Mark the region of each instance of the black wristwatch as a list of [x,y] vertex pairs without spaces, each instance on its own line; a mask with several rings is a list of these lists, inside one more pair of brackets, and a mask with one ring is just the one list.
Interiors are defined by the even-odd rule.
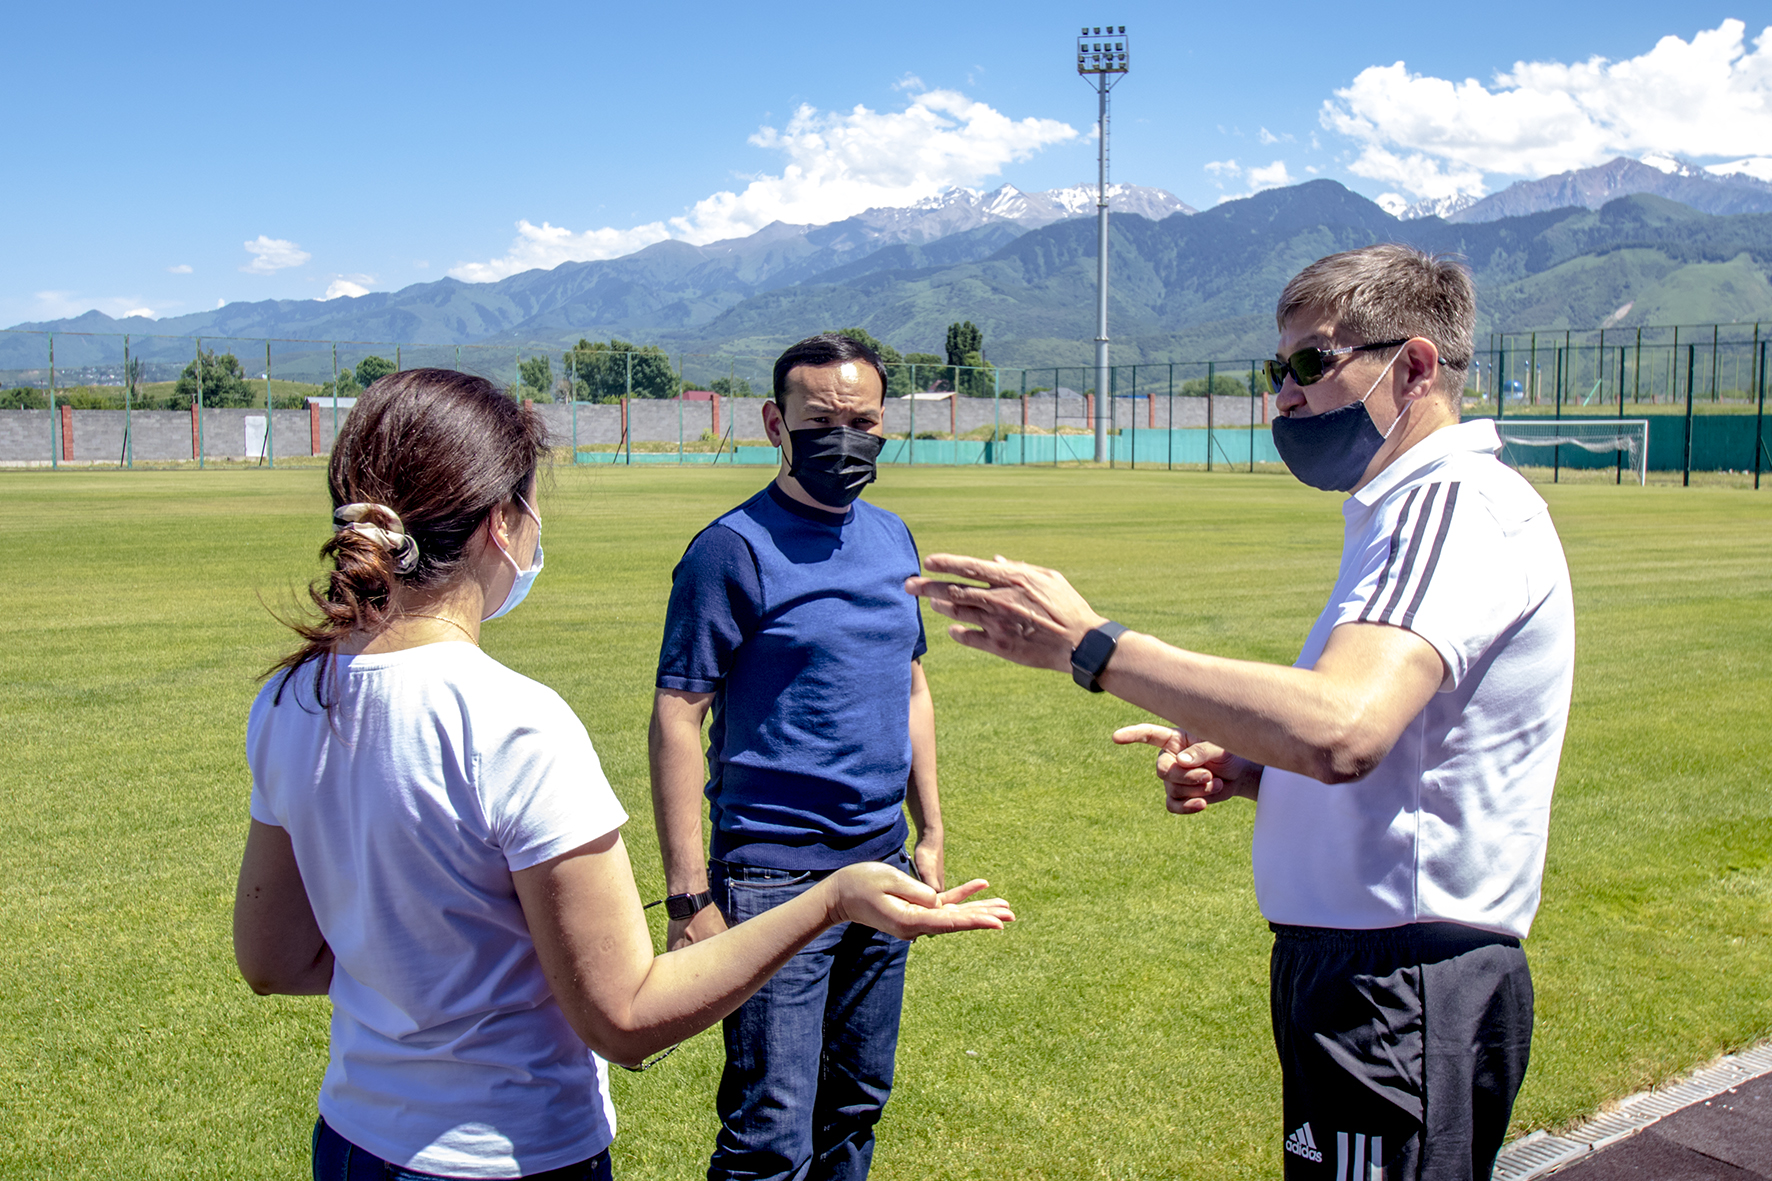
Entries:
[[1087,633],[1073,651],[1071,658],[1071,668],[1074,681],[1083,688],[1094,693],[1103,692],[1098,680],[1116,650],[1118,637],[1129,629],[1120,623],[1109,621]]
[[670,895],[665,899],[665,908],[670,919],[680,921],[691,919],[703,909],[712,903],[712,892],[705,890],[694,894],[686,893]]

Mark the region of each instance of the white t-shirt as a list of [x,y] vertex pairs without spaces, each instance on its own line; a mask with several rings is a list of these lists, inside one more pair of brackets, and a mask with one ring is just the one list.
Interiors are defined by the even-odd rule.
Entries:
[[300,668],[273,704],[283,677],[272,678],[252,705],[247,734],[252,818],[287,830],[316,919],[336,959],[329,1063],[318,1099],[319,1112],[340,1135],[380,1157],[415,1170],[464,1177],[510,1177],[561,1167],[595,1155],[611,1144],[615,1125],[604,1064],[570,1029],[543,975],[510,875],[618,829],[628,818],[605,779],[585,728],[557,693],[498,664],[470,643],[454,642],[337,660],[326,696],[337,701],[329,713],[314,703],[314,666]]
[[1574,621],[1566,560],[1545,503],[1525,480],[1494,457],[1500,445],[1493,422],[1479,420],[1438,430],[1390,464],[1344,505],[1345,535],[1339,579],[1295,666],[1313,668],[1336,625],[1358,622],[1403,626],[1424,638],[1441,656],[1446,672],[1439,691],[1411,722],[1381,764],[1361,779],[1334,786],[1270,766],[1262,777],[1253,841],[1257,897],[1265,918],[1282,924],[1370,930],[1426,921],[1451,921],[1524,938],[1539,903],[1551,796],[1565,733],[1572,686]]

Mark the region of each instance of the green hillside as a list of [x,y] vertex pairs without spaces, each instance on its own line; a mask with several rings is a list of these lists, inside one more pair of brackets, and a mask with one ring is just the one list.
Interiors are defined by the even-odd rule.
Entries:
[[[188,340],[155,341],[147,333],[219,337],[494,344],[555,353],[579,339],[617,336],[677,353],[772,356],[789,342],[824,328],[858,325],[903,351],[941,352],[949,324],[967,319],[983,329],[988,359],[1009,367],[1089,364],[1095,331],[1096,231],[1092,218],[1058,222],[1030,232],[990,225],[914,246],[873,247],[827,238],[837,227],[772,227],[730,246],[661,242],[623,258],[531,271],[488,285],[448,280],[350,299],[240,304],[168,321],[113,320],[97,312],[53,324],[20,326],[66,333],[135,332],[136,355],[156,363],[189,357]],[[1660,197],[1636,193],[1594,210],[1574,207],[1479,223],[1397,219],[1333,181],[1318,180],[1160,221],[1120,214],[1110,223],[1111,325],[1116,362],[1137,364],[1262,356],[1272,350],[1274,300],[1288,277],[1322,255],[1384,240],[1466,257],[1478,281],[1479,332],[1772,320],[1772,213],[1712,216]],[[58,346],[58,361],[72,367],[114,362],[106,338],[68,335]],[[42,365],[42,337],[0,335],[0,370]],[[285,376],[323,379],[316,354],[279,363]]]
[[[1772,319],[1772,213],[1712,217],[1651,195],[1625,197],[1597,211],[1570,209],[1462,226],[1433,218],[1403,223],[1335,183],[1320,180],[1157,223],[1130,216],[1113,220],[1110,243],[1110,316],[1116,362],[1144,363],[1266,355],[1272,347],[1274,301],[1286,279],[1324,254],[1381,241],[1400,241],[1469,259],[1480,289],[1479,332],[1594,327],[1631,305],[1614,323],[1622,326]],[[1023,235],[985,260],[944,268],[877,273],[850,282],[789,287],[744,299],[691,337],[696,348],[766,353],[799,336],[835,324],[857,324],[902,348],[928,347],[953,319],[968,318],[983,328],[992,359],[1004,365],[1086,364],[1094,331],[1094,227],[1073,221]]]

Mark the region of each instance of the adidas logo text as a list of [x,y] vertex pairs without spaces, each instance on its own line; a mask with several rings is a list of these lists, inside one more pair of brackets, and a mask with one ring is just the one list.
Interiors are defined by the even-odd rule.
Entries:
[[1323,1155],[1315,1144],[1308,1120],[1287,1137],[1284,1144],[1285,1151],[1315,1163],[1322,1163]]

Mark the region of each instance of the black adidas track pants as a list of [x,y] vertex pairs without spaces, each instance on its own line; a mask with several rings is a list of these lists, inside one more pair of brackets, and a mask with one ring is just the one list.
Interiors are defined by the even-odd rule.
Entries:
[[1487,1181],[1506,1132],[1513,1104],[1527,1069],[1534,1002],[1529,971],[1517,939],[1450,923],[1428,923],[1365,931],[1271,925],[1276,937],[1271,960],[1271,1014],[1284,1083],[1284,1176],[1291,1181]]

